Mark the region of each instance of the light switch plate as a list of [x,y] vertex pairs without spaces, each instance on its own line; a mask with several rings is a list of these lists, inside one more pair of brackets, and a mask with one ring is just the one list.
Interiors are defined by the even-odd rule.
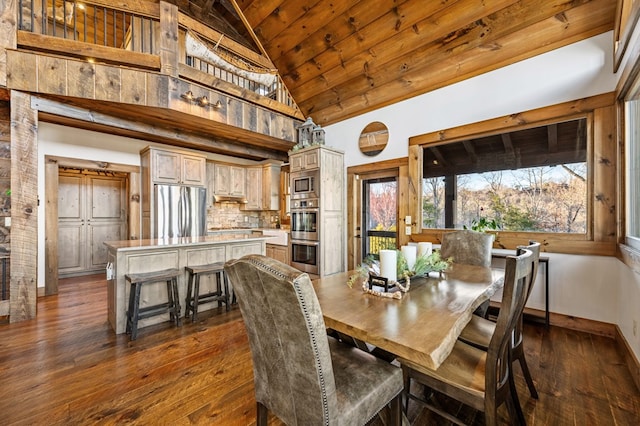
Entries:
[[10,227],[11,225],[11,217],[5,217],[5,227]]
[[407,235],[411,235],[411,226],[406,226],[405,229],[405,234]]
[[412,217],[409,215],[408,214],[405,218],[405,224],[407,225],[411,225],[412,221],[411,223]]

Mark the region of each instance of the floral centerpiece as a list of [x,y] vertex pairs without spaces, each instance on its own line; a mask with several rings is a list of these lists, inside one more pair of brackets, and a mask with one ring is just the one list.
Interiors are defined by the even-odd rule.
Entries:
[[357,283],[362,283],[363,291],[372,294],[385,297],[401,299],[403,293],[409,291],[410,287],[410,278],[414,276],[425,276],[432,272],[437,272],[441,273],[449,267],[452,259],[442,259],[440,255],[440,251],[436,250],[429,254],[422,255],[417,257],[412,269],[408,267],[407,259],[400,250],[396,250],[398,280],[389,284],[395,284],[400,291],[390,293],[380,292],[369,288],[368,283],[370,276],[380,276],[380,262],[369,255],[360,266],[359,264],[354,274],[350,276],[347,284],[351,287]]

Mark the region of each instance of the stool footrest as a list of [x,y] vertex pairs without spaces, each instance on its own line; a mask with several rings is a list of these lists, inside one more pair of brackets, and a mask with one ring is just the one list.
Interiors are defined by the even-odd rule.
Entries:
[[170,313],[173,308],[170,303],[162,303],[164,304],[155,305],[142,308],[139,309],[138,319],[143,319],[157,315],[165,313]]

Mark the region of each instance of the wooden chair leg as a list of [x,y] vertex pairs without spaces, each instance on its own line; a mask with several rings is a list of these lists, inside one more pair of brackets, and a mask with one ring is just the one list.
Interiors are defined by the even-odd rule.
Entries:
[[513,355],[515,360],[516,359],[519,361],[523,375],[528,386],[531,397],[535,399],[539,399],[539,397],[530,373],[522,346],[519,346],[515,351]]
[[268,412],[267,408],[262,403],[258,402],[257,403],[257,426],[267,426]]
[[526,421],[520,403],[516,388],[514,376],[510,370],[509,379],[509,387],[511,396],[507,398],[507,403],[511,402],[514,408],[509,410],[512,417],[515,413],[515,418],[511,417],[513,421],[517,417],[519,424],[525,425]]

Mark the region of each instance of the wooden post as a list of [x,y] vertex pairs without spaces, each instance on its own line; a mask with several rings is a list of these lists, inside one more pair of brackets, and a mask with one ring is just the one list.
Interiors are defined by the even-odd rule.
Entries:
[[174,77],[178,77],[178,66],[179,60],[178,55],[179,49],[178,7],[165,1],[160,1],[160,17],[159,50],[161,66],[161,73]]
[[11,251],[10,294],[10,323],[35,318],[37,302],[37,210],[38,206],[37,189],[37,130],[38,126],[37,111],[31,108],[31,96],[20,91],[11,91],[11,157],[12,211],[11,216],[12,228]]
[[129,226],[129,239],[136,240],[141,238],[141,174],[138,172],[131,172],[129,175],[128,189],[129,195],[129,218],[128,222]]
[[45,227],[46,231],[45,240],[45,295],[52,295],[58,293],[58,267],[59,263],[58,254],[58,193],[59,171],[58,161],[54,159],[45,158]]
[[408,210],[413,217],[412,220],[415,224],[413,231],[415,233],[422,233],[422,181],[423,159],[422,147],[418,145],[409,145],[408,166],[408,185],[407,192]]
[[0,86],[7,86],[6,72],[7,58],[6,49],[15,49],[17,45],[17,24],[16,20],[17,12],[17,0],[0,0]]

